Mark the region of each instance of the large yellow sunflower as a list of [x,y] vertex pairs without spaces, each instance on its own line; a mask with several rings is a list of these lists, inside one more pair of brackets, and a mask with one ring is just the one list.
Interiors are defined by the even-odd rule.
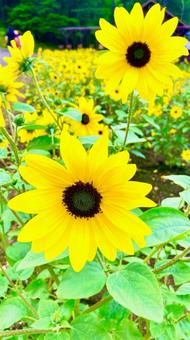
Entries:
[[141,96],[148,99],[156,94],[161,95],[163,91],[171,82],[170,76],[179,76],[180,72],[178,68],[172,63],[182,55],[188,55],[188,51],[185,47],[187,40],[182,37],[171,36],[177,27],[178,19],[175,17],[163,23],[165,12],[165,8],[161,9],[159,4],[153,5],[144,17],[142,6],[136,2],[133,8],[129,14],[123,7],[116,7],[114,13],[116,27],[112,25],[103,19],[100,19],[100,29],[96,33],[97,40],[105,47],[110,50],[99,57],[99,65],[96,74],[97,78],[105,79],[110,89],[120,86],[123,101],[126,101],[127,96],[135,89],[139,91]]
[[12,46],[8,46],[8,49],[11,55],[11,59],[10,57],[4,57],[4,59],[8,64],[15,72],[20,73],[28,71],[32,63],[32,58],[31,58],[34,52],[34,40],[33,36],[30,31],[26,31],[20,38],[20,41],[21,47],[16,47],[16,43],[14,40],[11,42]]
[[128,151],[124,151],[108,157],[108,139],[106,135],[99,138],[87,153],[77,138],[64,132],[61,137],[61,143],[60,150],[65,166],[44,156],[31,154],[26,156],[26,166],[20,166],[20,173],[25,180],[37,188],[11,199],[8,204],[11,209],[37,215],[30,220],[22,229],[18,238],[20,242],[32,242],[32,251],[37,252],[44,252],[46,259],[54,259],[68,247],[71,264],[75,271],[80,271],[87,261],[93,261],[98,247],[106,258],[112,261],[116,258],[117,249],[130,254],[134,254],[133,240],[140,246],[145,246],[144,236],[151,234],[150,228],[138,217],[129,210],[139,207],[150,207],[156,205],[145,196],[151,189],[151,185],[134,181],[129,181],[135,173],[137,167],[133,164],[127,164],[129,157]]
[[74,132],[77,136],[86,136],[97,135],[98,128],[99,124],[100,121],[104,118],[103,115],[99,114],[96,113],[96,106],[95,108],[93,99],[87,99],[84,97],[80,97],[79,100],[78,107],[76,104],[75,106],[77,110],[81,113],[81,120],[79,121],[75,121],[73,120],[71,125]]

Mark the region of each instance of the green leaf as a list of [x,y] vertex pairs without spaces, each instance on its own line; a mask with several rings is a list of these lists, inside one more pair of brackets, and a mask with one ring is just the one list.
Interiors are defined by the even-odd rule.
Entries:
[[46,260],[44,257],[43,253],[34,253],[31,251],[29,251],[20,263],[17,268],[18,271],[21,270],[28,268],[32,268],[34,267],[41,266],[41,265],[56,261],[57,260],[62,259],[68,256],[68,252],[65,252],[55,259],[54,261],[50,260]]
[[5,170],[1,169],[0,170],[0,186],[2,185],[6,185],[10,183],[11,182],[11,178],[10,176]]
[[137,315],[157,322],[161,322],[163,318],[163,304],[161,295],[158,283],[154,275],[149,268],[149,267],[144,264],[140,263],[131,263],[126,266],[126,269],[112,274],[108,277],[107,282],[107,287],[109,292],[114,299],[123,306],[128,309],[132,312]]
[[185,189],[186,189],[190,188],[190,176],[184,175],[169,175],[167,176],[163,176],[163,178],[173,181],[174,183],[184,188]]
[[70,268],[67,270],[63,276],[61,284],[59,285],[57,293],[59,298],[64,299],[72,299],[87,298],[98,293],[105,286],[106,277],[104,273],[99,264],[93,262],[86,265],[82,271],[77,273]]
[[4,297],[4,296],[8,289],[9,282],[8,281],[5,276],[0,275],[0,297]]
[[166,274],[171,275],[173,276],[175,284],[178,285],[182,284],[186,282],[190,281],[190,263],[181,262],[177,262],[177,263],[163,270],[159,273],[159,277],[162,277],[166,275]]
[[167,198],[163,200],[162,199],[161,206],[166,207],[171,207],[177,209],[179,208],[182,201],[183,200],[179,197],[171,197]]
[[112,338],[110,334],[105,330],[104,324],[101,319],[100,319],[93,313],[91,313],[91,314],[78,317],[71,324],[72,327],[71,332],[71,340],[85,340],[89,339],[102,340],[109,340]]
[[186,283],[184,284],[177,289],[176,294],[179,295],[190,295],[190,283]]
[[40,298],[41,298],[48,295],[48,289],[46,281],[45,281],[41,279],[35,279],[37,280],[33,280],[26,288],[25,291],[26,291],[28,296],[33,299]]
[[16,262],[22,259],[27,253],[31,247],[30,243],[24,243],[16,242],[12,245],[7,247],[6,251],[6,255],[14,262]]
[[32,113],[36,111],[36,109],[32,106],[28,104],[20,102],[15,102],[13,105],[13,107],[14,111],[19,112],[23,112],[23,113],[27,112]]
[[27,315],[28,313],[27,309],[24,303],[19,298],[15,297],[11,298],[9,298],[3,301],[0,305],[0,329],[3,330],[10,327],[11,326],[15,323],[17,322]]
[[99,137],[100,136],[83,136],[85,137],[80,137],[79,139],[82,144],[88,144],[92,145],[96,142]]
[[140,218],[148,225],[149,225],[152,230],[152,235],[146,238],[147,246],[152,246],[161,244],[173,239],[186,232],[190,231],[190,220],[180,211],[176,209],[167,207],[159,207],[150,209],[141,215]]
[[180,197],[182,197],[183,200],[189,205],[190,205],[190,188],[188,189],[187,189],[179,193]]
[[38,312],[41,318],[42,317],[50,317],[58,308],[58,303],[56,301],[48,299],[49,300],[45,299],[40,299],[38,307]]
[[27,149],[29,150],[36,149],[51,150],[59,147],[59,142],[57,138],[54,138],[54,143],[52,143],[52,138],[49,136],[44,135],[46,136],[41,136],[33,139],[28,145]]
[[74,108],[68,108],[68,109],[63,111],[62,114],[65,118],[66,117],[73,119],[73,120],[81,122],[82,116],[81,112],[78,110]]
[[140,332],[137,326],[134,321],[128,320],[123,320],[119,325],[119,327],[115,330],[114,335],[114,340],[143,340],[144,338],[142,334]]
[[45,329],[52,328],[53,326],[52,321],[51,323],[50,317],[43,317],[37,320],[33,323],[31,325],[32,328],[37,329]]

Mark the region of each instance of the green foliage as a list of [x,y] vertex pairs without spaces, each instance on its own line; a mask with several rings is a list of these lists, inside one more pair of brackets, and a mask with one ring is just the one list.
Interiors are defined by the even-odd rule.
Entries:
[[[134,0],[106,0],[102,1],[84,0],[78,1],[74,0],[70,1],[64,0],[33,0],[6,1],[1,2],[0,11],[0,18],[5,25],[11,24],[14,28],[22,31],[31,30],[35,35],[36,39],[39,41],[45,41],[54,44],[66,42],[60,30],[60,28],[67,26],[97,26],[100,17],[104,17],[108,20],[113,20],[113,7],[122,5],[128,9],[131,9],[135,2]],[[173,14],[178,16],[188,24],[190,23],[190,0],[180,1],[159,0],[158,2],[162,5],[167,7]],[[4,31],[1,39],[4,45]],[[94,41],[93,36],[90,37],[91,41]],[[141,0],[140,3],[146,2],[145,0]],[[78,42],[79,40],[79,36],[77,32],[76,37],[78,36]]]
[[163,319],[163,303],[161,295],[158,284],[156,279],[150,270],[147,266],[141,263],[131,263],[126,266],[125,270],[119,271],[116,273],[110,275],[107,281],[107,287],[109,292],[117,302],[137,315],[154,321],[161,322]]

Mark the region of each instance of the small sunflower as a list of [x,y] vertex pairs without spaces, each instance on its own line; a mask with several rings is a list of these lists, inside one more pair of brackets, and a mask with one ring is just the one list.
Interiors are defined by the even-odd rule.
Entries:
[[190,149],[185,149],[187,150],[183,150],[181,154],[182,159],[186,161],[186,162],[190,162]]
[[116,259],[117,249],[130,254],[134,254],[133,240],[140,246],[145,247],[145,236],[151,234],[150,228],[138,217],[129,211],[138,207],[151,207],[156,204],[146,197],[151,189],[151,185],[130,180],[136,172],[136,166],[132,164],[127,164],[129,157],[128,151],[124,151],[108,157],[108,136],[101,136],[87,153],[77,138],[64,132],[61,137],[60,150],[65,166],[58,163],[46,157],[39,155],[30,154],[25,157],[26,166],[20,166],[20,174],[26,181],[36,187],[37,189],[24,193],[10,200],[8,205],[11,209],[37,215],[30,220],[22,229],[18,238],[19,242],[32,242],[32,251],[37,252],[43,252],[46,259],[54,259],[68,247],[71,264],[75,271],[80,271],[87,261],[93,261],[98,247],[106,258],[112,261]]
[[173,106],[170,111],[170,115],[172,118],[177,119],[181,117],[182,115],[182,108],[178,106]]
[[188,51],[185,47],[187,40],[182,37],[171,36],[177,27],[178,19],[175,17],[163,23],[165,12],[165,8],[161,9],[159,4],[153,5],[144,17],[142,6],[136,2],[133,8],[129,14],[123,7],[116,7],[114,13],[116,27],[112,25],[103,19],[100,19],[100,29],[96,33],[97,40],[105,47],[109,50],[109,51],[100,56],[99,63],[100,64],[96,72],[97,78],[106,80],[108,88],[116,88],[119,84],[122,95],[122,100],[126,101],[128,94],[137,89],[142,97],[149,99],[157,94],[162,95],[163,89],[171,85],[171,76],[179,76],[181,71],[172,63],[182,55],[188,55]]
[[72,128],[74,132],[77,136],[84,136],[97,135],[98,128],[99,122],[103,119],[103,115],[99,114],[96,113],[96,106],[95,108],[93,99],[87,99],[83,97],[80,97],[78,106],[75,106],[78,111],[80,111],[81,115],[81,120],[79,121],[72,121]]
[[17,97],[24,97],[24,96],[18,89],[22,87],[24,84],[16,81],[16,77],[12,70],[9,66],[5,66],[5,67],[0,66],[0,107],[3,106],[3,103],[5,99],[8,105],[11,102],[16,102],[18,101]]
[[20,48],[16,46],[16,42],[14,40],[11,42],[12,46],[8,46],[8,49],[11,55],[11,57],[4,57],[4,59],[8,64],[15,72],[20,73],[28,71],[32,63],[32,56],[34,52],[34,40],[33,36],[30,31],[26,31],[20,38],[21,47]]

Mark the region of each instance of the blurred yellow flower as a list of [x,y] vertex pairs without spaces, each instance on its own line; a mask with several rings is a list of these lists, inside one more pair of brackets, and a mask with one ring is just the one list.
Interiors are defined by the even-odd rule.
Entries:
[[181,154],[182,159],[186,161],[186,162],[190,162],[190,149],[185,149],[187,150],[183,150]]
[[182,115],[182,108],[178,106],[173,106],[170,111],[170,115],[172,118],[177,119],[181,117]]
[[4,57],[4,59],[13,70],[14,71],[20,73],[28,71],[32,63],[32,58],[31,58],[34,52],[34,40],[33,36],[30,31],[26,31],[20,38],[21,47],[20,48],[16,46],[16,42],[14,40],[11,42],[12,46],[8,46],[9,51],[11,55],[11,59],[10,57]]

